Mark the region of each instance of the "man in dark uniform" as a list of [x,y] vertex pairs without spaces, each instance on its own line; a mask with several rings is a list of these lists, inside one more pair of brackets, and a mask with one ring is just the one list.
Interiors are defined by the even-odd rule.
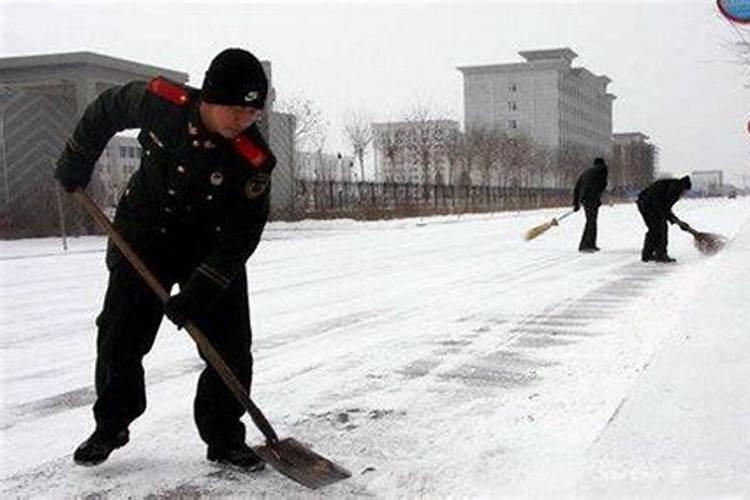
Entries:
[[575,211],[579,210],[582,204],[585,210],[586,222],[585,227],[579,245],[579,251],[588,253],[601,250],[596,246],[597,232],[597,220],[599,207],[601,204],[601,197],[607,185],[608,168],[603,158],[595,158],[593,167],[586,170],[579,176],[574,189],[574,195],[573,206]]
[[[144,149],[140,167],[132,176],[117,208],[114,224],[168,291],[176,283],[181,288],[164,306],[110,241],[106,257],[110,277],[102,311],[97,320],[98,331],[96,373],[95,432],[73,453],[76,464],[95,465],[105,461],[111,452],[129,442],[128,425],[145,411],[146,401],[142,360],[151,348],[164,314],[180,328],[188,318],[199,326],[248,391],[252,380],[251,333],[245,264],[259,242],[269,211],[270,178],[276,160],[255,124],[262,111],[269,87],[261,63],[248,51],[228,48],[212,60],[201,90],[179,85],[160,77],[147,82],[133,82],[106,90],[87,108],[57,163],[56,177],[69,193],[88,184],[95,164],[108,140],[121,129],[140,128],[139,141]],[[200,375],[193,411],[200,436],[207,444],[207,459],[252,470],[262,469],[263,463],[245,443],[245,428],[240,418],[245,411],[208,364]]]
[[641,257],[642,262],[653,261],[667,263],[676,262],[667,254],[668,234],[667,220],[672,224],[677,224],[682,230],[688,227],[686,223],[678,219],[672,211],[672,207],[685,193],[691,189],[691,181],[689,176],[685,176],[679,179],[662,179],[656,181],[639,193],[637,205],[648,229],[644,241]]

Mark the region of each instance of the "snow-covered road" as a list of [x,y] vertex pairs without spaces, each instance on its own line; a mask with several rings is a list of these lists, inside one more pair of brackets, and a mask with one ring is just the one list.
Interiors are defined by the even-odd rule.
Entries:
[[[582,255],[575,251],[584,219],[580,213],[531,243],[520,239],[525,230],[561,212],[554,210],[362,223],[339,221],[271,224],[249,264],[255,359],[253,396],[282,436],[293,436],[353,471],[352,479],[312,493],[269,470],[251,477],[217,469],[204,460],[204,449],[192,422],[192,400],[201,363],[189,338],[165,322],[146,364],[150,408],[131,427],[131,443],[97,468],[79,468],[71,460],[72,449],[92,430],[94,324],[106,283],[102,238],[74,238],[66,254],[53,239],[0,242],[2,400],[0,485],[3,497],[145,496],[322,496],[431,497],[574,492],[599,496],[607,493],[607,472],[595,456],[616,456],[625,446],[607,433],[627,409],[628,396],[659,377],[641,375],[653,357],[695,311],[697,296],[707,285],[737,287],[724,292],[750,304],[747,282],[715,279],[717,271],[727,274],[739,266],[747,278],[747,245],[733,245],[714,258],[701,257],[692,247],[690,237],[672,228],[670,249],[678,265],[643,264],[638,260],[644,227],[633,204],[601,208],[598,254]],[[731,200],[679,201],[674,211],[697,228],[747,240],[750,229],[750,198]],[[750,471],[735,469],[716,493],[748,493]],[[650,427],[648,412],[632,412],[640,421],[629,432]],[[723,302],[716,298],[696,304],[714,312]],[[737,428],[738,444],[750,449],[750,439]],[[720,329],[730,319],[721,314],[709,325]],[[582,471],[592,471],[598,482],[580,482]],[[247,419],[252,442],[262,440]],[[746,342],[738,355],[750,361]],[[722,357],[708,357],[705,362],[722,362]]]

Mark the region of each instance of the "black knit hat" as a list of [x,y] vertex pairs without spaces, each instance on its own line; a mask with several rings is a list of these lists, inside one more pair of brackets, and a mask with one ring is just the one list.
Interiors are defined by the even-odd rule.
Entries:
[[258,109],[263,109],[268,91],[268,81],[260,61],[248,51],[236,48],[231,48],[223,51],[214,58],[206,72],[201,93],[202,100],[210,104],[251,106]]
[[606,164],[603,158],[599,157],[598,157],[594,159],[594,165],[597,165],[606,166]]

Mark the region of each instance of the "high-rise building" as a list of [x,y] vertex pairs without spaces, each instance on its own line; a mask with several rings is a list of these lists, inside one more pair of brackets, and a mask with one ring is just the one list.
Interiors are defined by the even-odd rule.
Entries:
[[605,156],[610,152],[612,133],[612,102],[616,97],[606,91],[611,80],[605,75],[597,75],[584,67],[572,67],[572,61],[578,55],[568,47],[555,49],[523,51],[519,52],[526,62],[473,66],[462,66],[457,69],[463,73],[464,81],[465,130],[475,128],[498,129],[510,135],[524,134],[538,144],[558,150],[570,149],[578,151],[585,157]]

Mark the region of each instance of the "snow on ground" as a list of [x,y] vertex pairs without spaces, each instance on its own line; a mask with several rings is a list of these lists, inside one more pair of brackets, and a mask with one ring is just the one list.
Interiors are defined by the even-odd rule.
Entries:
[[[750,495],[746,396],[750,353],[747,335],[750,198],[679,201],[674,211],[699,230],[710,230],[735,238],[723,253],[707,259],[692,248],[690,236],[671,228],[670,251],[679,264],[662,265],[638,261],[644,226],[633,204],[601,208],[598,255],[576,253],[584,214],[577,214],[531,243],[522,241],[523,231],[560,213],[561,209],[374,222],[316,221],[271,224],[249,265],[255,363],[253,397],[282,436],[294,436],[353,472],[352,478],[313,493],[269,469],[252,477],[219,469],[204,460],[205,451],[192,422],[192,400],[201,363],[189,338],[165,322],[146,363],[149,409],[131,428],[131,442],[98,468],[75,467],[71,452],[92,430],[94,323],[106,284],[103,238],[73,238],[66,253],[55,239],[0,242],[1,355],[0,488],[3,497],[336,497],[373,496],[383,498],[566,495],[581,496],[691,494]],[[250,441],[263,440],[247,418]]]

